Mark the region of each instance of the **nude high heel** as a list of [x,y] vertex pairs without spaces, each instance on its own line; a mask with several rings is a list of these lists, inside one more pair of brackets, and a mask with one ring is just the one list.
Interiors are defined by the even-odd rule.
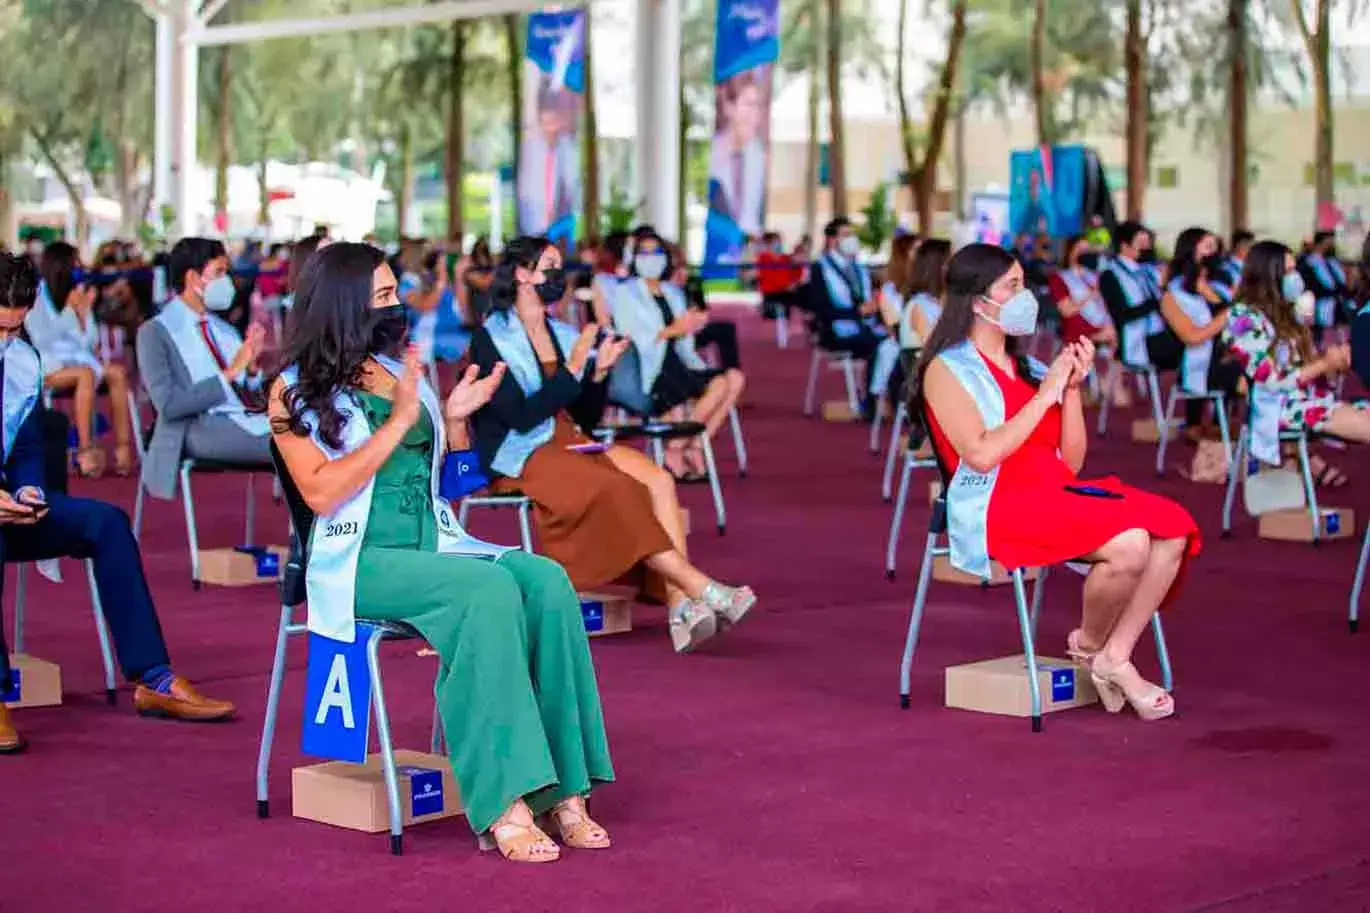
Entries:
[[611,847],[611,841],[607,831],[590,817],[583,796],[574,796],[559,804],[548,813],[546,830],[549,834],[559,837],[565,846],[577,849],[605,849]]
[[529,817],[528,823],[523,823],[513,820],[517,808],[508,811],[487,831],[478,836],[478,848],[483,852],[498,850],[503,857],[509,861],[527,863],[543,863],[556,861],[560,854],[560,847],[531,820],[531,813],[524,810]]
[[[1126,660],[1105,671],[1101,669],[1100,657],[1096,655],[1091,665],[1091,677],[1107,710],[1111,713],[1119,713],[1124,703],[1128,703],[1143,721],[1156,721],[1173,715],[1175,708],[1173,696],[1158,686],[1146,681],[1131,662]],[[1140,681],[1145,687],[1134,693],[1128,692],[1123,682],[1128,680]]]

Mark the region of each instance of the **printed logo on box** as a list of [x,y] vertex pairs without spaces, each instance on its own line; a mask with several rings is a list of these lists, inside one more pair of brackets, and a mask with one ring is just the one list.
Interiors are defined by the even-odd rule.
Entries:
[[0,703],[16,703],[22,700],[22,670],[17,668],[10,669],[10,680],[7,687],[0,692]]
[[259,578],[274,578],[279,576],[280,570],[279,555],[263,546],[244,546],[236,546],[234,551],[252,556],[255,562],[256,574]]
[[417,818],[442,812],[444,807],[443,794],[443,780],[441,771],[432,769],[408,766],[399,767],[399,772],[409,777],[411,796],[411,817]]
[[1070,668],[1051,668],[1051,699],[1053,703],[1068,702],[1075,699],[1075,670]]
[[1336,535],[1340,533],[1341,527],[1341,518],[1339,512],[1335,511],[1328,511],[1323,514],[1324,526],[1324,530],[1327,535]]
[[604,630],[604,603],[600,601],[583,601],[581,605],[582,615],[586,631],[591,633]]

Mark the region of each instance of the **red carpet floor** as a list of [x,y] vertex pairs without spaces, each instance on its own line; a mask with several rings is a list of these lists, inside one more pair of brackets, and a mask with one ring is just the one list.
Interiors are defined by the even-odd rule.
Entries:
[[[695,656],[672,656],[661,614],[640,610],[636,632],[594,643],[619,782],[595,796],[594,809],[616,840],[612,851],[571,853],[555,866],[519,867],[480,853],[460,818],[412,829],[403,858],[387,856],[384,838],[296,820],[288,814],[303,684],[303,652],[294,645],[272,785],[275,818],[255,819],[252,776],[278,610],[272,589],[190,591],[179,506],[158,502],[150,508],[144,555],[177,667],[212,693],[238,701],[242,718],[224,727],[152,722],[104,705],[87,597],[73,562],[65,585],[31,584],[29,650],[63,664],[67,705],[15,714],[33,747],[25,756],[0,760],[0,911],[309,911],[328,910],[865,911],[870,910],[1345,911],[1370,909],[1370,633],[1348,636],[1344,612],[1358,540],[1311,546],[1259,542],[1248,519],[1230,542],[1217,539],[1221,489],[1168,478],[1158,488],[1190,505],[1209,537],[1186,593],[1167,620],[1176,673],[1177,717],[1151,725],[1091,708],[1052,715],[1039,736],[1023,721],[941,708],[943,667],[1018,650],[1010,594],[934,584],[908,713],[897,709],[897,666],[927,514],[922,495],[908,517],[898,582],[886,583],[881,571],[889,508],[878,500],[879,462],[865,451],[864,429],[805,420],[798,415],[807,350],[776,351],[759,324],[747,325],[746,356],[752,379],[746,418],[754,475],[736,481],[726,441],[729,535],[712,534],[706,490],[692,489],[695,558],[714,575],[754,585],[763,601],[745,625]],[[396,644],[385,667],[398,744],[426,745],[433,661]],[[238,483],[207,480],[197,496],[206,545],[234,544],[242,504]],[[1078,614],[1078,578],[1060,574],[1049,588],[1040,643],[1056,654]],[[1089,468],[1153,485],[1150,449],[1116,440],[1096,447]],[[131,506],[132,483],[108,480],[76,489]],[[1354,487],[1336,502],[1370,509],[1370,477],[1353,467]],[[263,529],[285,529],[262,484]],[[478,517],[474,530],[506,537],[513,531]],[[1138,656],[1144,671],[1155,671],[1149,643]]]

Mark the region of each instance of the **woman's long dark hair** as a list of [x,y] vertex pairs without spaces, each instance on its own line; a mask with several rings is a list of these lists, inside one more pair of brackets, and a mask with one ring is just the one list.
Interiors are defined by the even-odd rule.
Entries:
[[1198,293],[1198,280],[1201,270],[1197,249],[1200,242],[1212,233],[1201,227],[1189,227],[1181,232],[1177,238],[1171,261],[1169,274],[1171,278],[1179,278],[1185,291],[1192,293]]
[[[334,243],[317,250],[301,269],[285,337],[280,366],[296,366],[299,380],[281,391],[287,417],[271,421],[273,432],[307,436],[312,430],[303,415],[312,410],[317,416],[319,437],[329,448],[340,449],[346,418],[334,407],[334,399],[341,390],[360,386],[370,350],[373,325],[373,273],[384,261],[383,252],[369,245],[356,243]],[[270,391],[280,370],[269,376],[261,389]]]
[[491,312],[506,312],[513,308],[517,298],[518,284],[516,270],[520,267],[530,271],[536,270],[537,264],[543,253],[552,243],[544,236],[521,236],[514,239],[503,248],[500,258],[494,269],[494,275],[490,289]]
[[905,294],[909,296],[919,293],[926,293],[940,300],[946,292],[946,271],[948,262],[951,256],[951,244],[945,239],[929,238],[921,244],[914,256],[910,272],[909,285]]
[[1286,265],[1291,252],[1288,247],[1278,241],[1264,240],[1253,245],[1246,258],[1235,300],[1265,315],[1275,327],[1277,339],[1294,344],[1303,358],[1309,360],[1315,356],[1312,336],[1308,328],[1298,321],[1293,303],[1286,300],[1282,286]]
[[76,286],[76,272],[79,268],[79,250],[66,242],[56,241],[46,246],[40,258],[39,270],[40,276],[46,286],[53,305],[58,312],[65,310],[68,296]]
[[[923,383],[928,368],[941,353],[967,340],[975,318],[975,303],[1001,277],[1010,270],[1016,261],[1012,254],[998,246],[973,242],[955,253],[947,264],[943,309],[924,347],[914,372],[913,381],[909,386],[908,412],[914,421],[921,423],[924,415]],[[1016,359],[1019,377],[1033,385],[1037,383],[1023,356],[1017,355],[1014,337],[1008,337],[1006,343],[1009,353]]]

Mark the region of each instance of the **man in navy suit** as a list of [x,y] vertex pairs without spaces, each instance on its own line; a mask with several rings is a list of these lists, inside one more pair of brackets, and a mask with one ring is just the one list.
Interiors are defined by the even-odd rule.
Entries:
[[[140,714],[202,721],[227,719],[235,713],[232,704],[203,697],[171,670],[167,651],[127,515],[117,507],[98,501],[45,492],[43,410],[41,403],[41,369],[36,351],[20,337],[24,318],[33,304],[39,278],[28,260],[0,252],[0,444],[4,447],[0,481],[0,562],[27,562],[66,556],[93,559],[100,600],[123,672],[135,685],[133,704]],[[19,752],[25,747],[4,704],[0,703],[0,754]],[[11,674],[9,654],[0,623],[0,692],[9,691]]]

